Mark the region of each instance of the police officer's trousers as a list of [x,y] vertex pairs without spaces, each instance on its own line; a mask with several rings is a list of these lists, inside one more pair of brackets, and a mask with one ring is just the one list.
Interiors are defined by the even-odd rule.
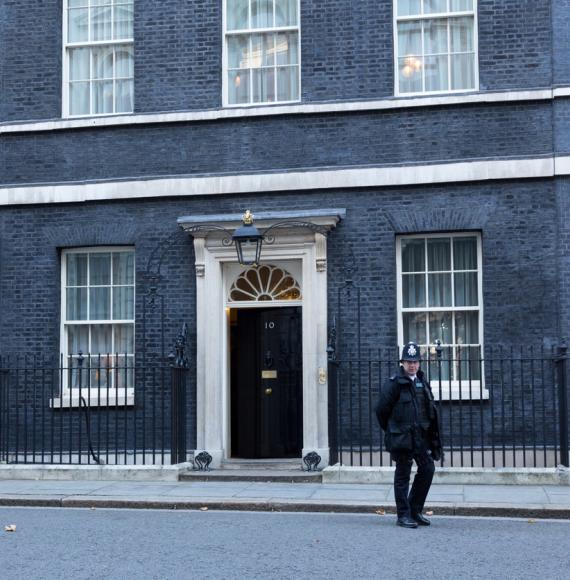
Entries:
[[[410,517],[416,514],[421,513],[432,482],[435,469],[434,461],[427,451],[418,453],[406,452],[393,453],[393,458],[396,462],[396,468],[394,482],[394,491],[398,518],[406,516]],[[410,477],[413,460],[415,460],[418,468],[411,490],[409,490]]]

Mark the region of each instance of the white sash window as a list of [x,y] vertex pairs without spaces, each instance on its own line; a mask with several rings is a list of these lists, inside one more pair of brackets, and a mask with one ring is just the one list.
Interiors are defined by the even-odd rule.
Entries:
[[476,90],[478,86],[477,45],[476,0],[395,0],[394,8],[395,30],[395,61],[396,95],[425,93],[443,93]]
[[422,358],[431,360],[430,369],[431,378],[436,385],[439,378],[435,346],[438,339],[444,349],[443,354],[444,362],[441,367],[441,379],[447,385],[479,386],[482,375],[482,359],[483,346],[481,237],[476,233],[455,233],[414,236],[402,236],[397,239],[398,299],[398,335],[400,346],[411,341],[421,345]]
[[225,14],[224,101],[226,105],[246,105],[293,102],[300,99],[300,37],[299,0],[225,0]]
[[90,397],[94,400],[108,399],[110,403],[117,399],[116,391],[120,390],[123,398],[127,391],[131,392],[134,387],[135,252],[131,247],[112,247],[108,248],[83,248],[64,251],[62,255],[62,322],[61,349],[64,366],[67,370],[64,374],[64,395],[72,396],[80,391],[91,391]]
[[64,87],[63,112],[64,116],[80,116],[128,113],[133,112],[134,80],[133,35],[133,0],[65,0],[64,21]]

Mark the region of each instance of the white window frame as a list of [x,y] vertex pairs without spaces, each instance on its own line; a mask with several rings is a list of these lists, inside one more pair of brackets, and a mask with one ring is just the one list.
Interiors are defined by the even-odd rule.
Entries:
[[[125,39],[116,39],[100,41],[68,42],[68,0],[63,0],[62,37],[62,102],[62,118],[77,118],[98,117],[122,115],[130,115],[134,113],[134,74],[133,77],[133,110],[128,112],[117,112],[93,113],[92,91],[90,86],[90,112],[82,115],[72,115],[70,112],[70,101],[69,97],[70,83],[70,60],[69,53],[70,49],[79,48],[91,48],[99,46],[123,46],[127,45],[134,46],[134,29],[132,37]],[[114,88],[113,99],[113,108],[115,108],[115,90]],[[133,0],[133,8],[137,2]],[[113,86],[117,79],[113,78]]]
[[[483,359],[484,349],[484,339],[483,332],[484,326],[483,295],[482,242],[481,233],[472,231],[464,231],[460,232],[443,232],[419,234],[407,234],[396,236],[397,298],[397,311],[398,341],[400,352],[404,342],[403,314],[407,312],[448,312],[475,311],[479,312],[478,323],[479,344],[460,345],[463,347],[479,347]],[[475,237],[477,241],[477,274],[478,286],[477,290],[478,302],[477,307],[470,306],[464,307],[451,306],[437,307],[428,306],[429,289],[428,274],[427,247],[426,243],[425,269],[426,279],[426,307],[403,308],[403,302],[402,241],[413,239],[450,238]],[[433,380],[431,385],[435,398],[443,401],[457,399],[488,399],[488,392],[485,386],[485,372],[484,361],[481,365],[481,380],[474,380],[468,378],[460,380]],[[435,353],[435,345],[421,343],[420,347],[430,349],[431,355]],[[457,347],[456,343],[442,345],[444,349],[443,358],[447,357],[448,347]],[[451,272],[455,272],[453,265],[453,243],[451,243]],[[455,290],[452,278],[451,292],[453,297]],[[426,328],[426,338],[429,338],[428,326]],[[455,341],[455,328],[451,338]],[[429,324],[429,317],[425,324]],[[441,383],[441,393],[439,388]]]
[[[136,310],[136,255],[134,246],[98,246],[94,247],[81,247],[65,249],[61,251],[61,295],[60,334],[60,351],[65,371],[61,371],[61,389],[60,396],[51,400],[51,407],[55,409],[71,407],[79,407],[82,403],[81,398],[91,406],[122,406],[135,405],[134,387],[103,387],[99,389],[95,387],[70,388],[68,381],[69,377],[67,369],[69,362],[67,325],[82,325],[107,324],[111,326],[123,324],[132,324],[135,330]],[[114,253],[127,251],[135,253],[134,272],[134,295],[133,318],[121,320],[101,320],[67,321],[67,256],[71,254],[94,253]],[[136,344],[132,354],[133,367],[136,354]],[[110,353],[112,358],[115,353]]]
[[[393,0],[393,43],[394,65],[394,94],[396,97],[401,96],[414,96],[467,93],[479,91],[478,26],[478,0],[473,0],[473,11],[450,12],[427,14],[408,16],[398,16],[398,5],[399,0]],[[421,20],[431,20],[445,18],[457,18],[466,16],[473,16],[474,52],[474,87],[467,89],[449,89],[438,91],[425,91],[425,74],[422,74],[422,86],[423,90],[419,92],[401,92],[399,88],[399,74],[398,33],[398,22]],[[449,61],[448,58],[448,82],[450,78]],[[422,28],[422,52],[424,45]],[[448,49],[449,47],[449,28],[448,30]],[[423,1],[422,3],[422,13],[423,11]]]
[[[222,0],[222,20],[223,18],[222,35],[222,102],[224,108],[240,108],[263,107],[278,105],[297,103],[301,102],[301,96],[302,92],[301,81],[302,58],[301,51],[302,44],[301,33],[301,0],[297,0],[297,13],[298,17],[296,26],[275,27],[265,28],[252,28],[228,31],[227,28],[227,0]],[[228,70],[228,38],[233,35],[258,34],[270,33],[273,32],[297,32],[298,36],[298,79],[299,95],[298,99],[284,101],[258,102],[229,104],[229,97]],[[250,11],[251,5],[249,5],[248,11]]]

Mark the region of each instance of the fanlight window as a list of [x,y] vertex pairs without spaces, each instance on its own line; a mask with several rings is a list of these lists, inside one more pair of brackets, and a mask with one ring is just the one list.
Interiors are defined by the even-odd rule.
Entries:
[[230,290],[229,301],[265,301],[288,300],[301,300],[301,291],[299,285],[292,275],[286,271],[278,267],[269,265],[264,265],[260,267],[253,267],[248,269],[241,274],[233,284]]

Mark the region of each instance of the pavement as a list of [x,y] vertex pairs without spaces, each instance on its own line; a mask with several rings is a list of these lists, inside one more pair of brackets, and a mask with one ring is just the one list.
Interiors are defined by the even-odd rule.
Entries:
[[[393,489],[391,484],[295,483],[248,481],[90,481],[22,480],[9,479],[0,481],[0,506],[24,506],[104,508],[133,508],[215,510],[277,511],[391,514],[395,512]],[[570,519],[570,485],[475,485],[439,483],[432,485],[424,512],[431,512],[435,515],[458,515]]]

